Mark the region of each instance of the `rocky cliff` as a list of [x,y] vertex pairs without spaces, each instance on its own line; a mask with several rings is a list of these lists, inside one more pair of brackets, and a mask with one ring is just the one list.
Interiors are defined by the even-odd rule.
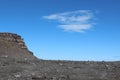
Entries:
[[11,33],[0,33],[0,57],[7,57],[19,59],[27,59],[32,60],[30,59],[35,59],[35,57],[34,57],[32,52],[28,50],[27,46],[26,46],[24,41],[23,40],[20,35],[15,34]]
[[11,33],[0,33],[0,39],[2,39],[10,42],[14,42],[18,44],[21,48],[27,49],[27,48],[23,40],[20,35],[15,34]]

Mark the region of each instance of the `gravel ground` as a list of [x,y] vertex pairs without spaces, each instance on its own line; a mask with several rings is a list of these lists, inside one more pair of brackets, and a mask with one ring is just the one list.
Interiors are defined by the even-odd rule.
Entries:
[[83,61],[59,61],[41,60],[20,60],[16,60],[12,58],[0,58],[0,80],[120,80],[120,62],[103,62]]

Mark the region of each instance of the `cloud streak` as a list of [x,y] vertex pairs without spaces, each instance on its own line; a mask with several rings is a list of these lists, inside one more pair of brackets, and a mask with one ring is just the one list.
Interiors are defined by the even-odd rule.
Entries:
[[43,16],[44,19],[53,20],[57,21],[61,24],[57,25],[65,31],[69,31],[80,32],[84,32],[84,31],[92,28],[94,24],[94,20],[93,22],[94,18],[94,15],[92,11],[90,10],[76,10],[78,11],[64,12],[65,13],[52,14],[47,16]]

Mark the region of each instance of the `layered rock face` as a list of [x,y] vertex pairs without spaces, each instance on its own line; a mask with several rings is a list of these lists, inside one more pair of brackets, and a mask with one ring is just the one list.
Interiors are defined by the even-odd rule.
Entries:
[[20,35],[15,34],[11,33],[0,33],[0,57],[7,57],[19,59],[24,59],[22,60],[26,59],[30,59],[29,60],[35,59],[35,58],[32,53],[32,52],[29,51],[23,40]]
[[14,42],[18,44],[21,48],[27,49],[27,48],[22,38],[20,38],[22,37],[16,34],[8,33],[0,33],[0,39],[2,39],[10,42]]

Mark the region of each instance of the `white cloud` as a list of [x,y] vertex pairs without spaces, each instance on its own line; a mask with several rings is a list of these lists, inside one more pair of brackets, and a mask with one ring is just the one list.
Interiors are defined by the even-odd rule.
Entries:
[[94,16],[93,12],[89,10],[77,10],[79,11],[74,11],[61,13],[49,15],[47,16],[43,16],[43,18],[51,20],[55,20],[59,22],[60,24],[58,26],[66,31],[82,32],[84,32],[84,31],[92,28],[93,26],[94,21],[93,23]]
[[79,25],[69,24],[67,25],[60,25],[60,28],[64,29],[66,31],[71,31],[80,32],[84,32],[84,30],[89,29],[92,27],[90,24],[80,24],[82,25],[77,24]]

